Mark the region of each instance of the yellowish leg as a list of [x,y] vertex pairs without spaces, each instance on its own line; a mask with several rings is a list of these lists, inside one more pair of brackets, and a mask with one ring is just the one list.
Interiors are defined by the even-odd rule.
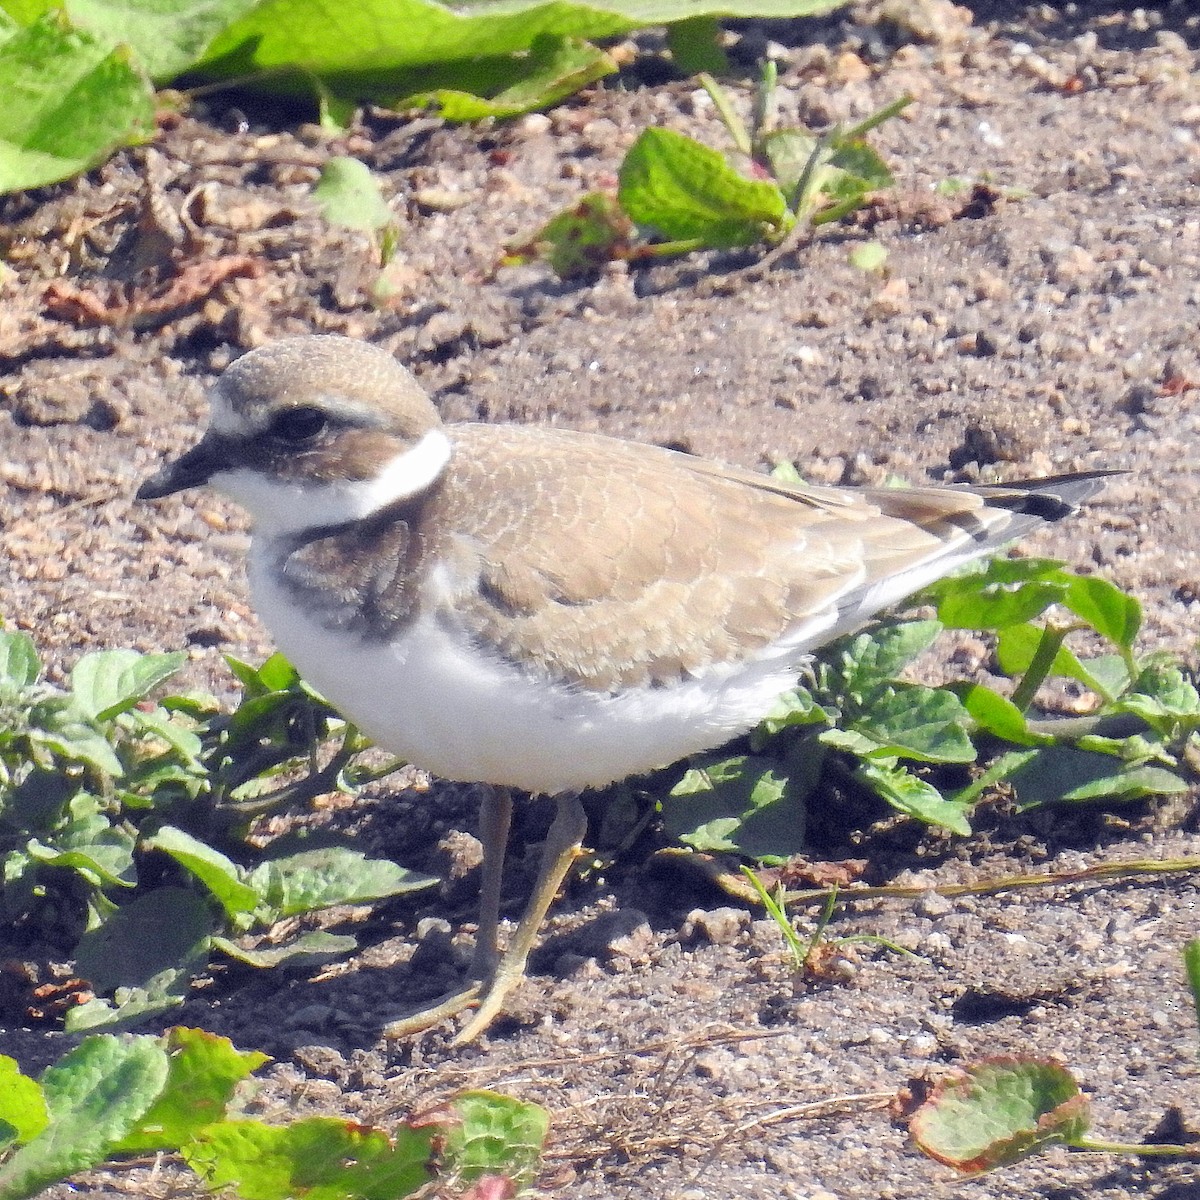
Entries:
[[507,998],[524,978],[528,960],[541,925],[567,873],[580,854],[587,829],[586,816],[577,796],[557,797],[557,813],[544,845],[535,888],[510,945],[498,964],[473,1016],[454,1040],[453,1045],[463,1045],[474,1041],[485,1031],[500,1013]]
[[508,788],[489,788],[480,808],[480,840],[483,846],[483,857],[480,908],[475,948],[469,973],[471,981],[467,987],[448,993],[428,1006],[388,1024],[382,1034],[391,1040],[419,1033],[455,1016],[470,1005],[497,969],[498,955],[498,931],[503,871],[512,812],[512,794]]

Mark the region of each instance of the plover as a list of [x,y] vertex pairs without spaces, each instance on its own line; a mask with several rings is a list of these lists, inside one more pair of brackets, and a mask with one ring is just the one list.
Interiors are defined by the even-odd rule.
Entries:
[[[379,744],[443,779],[490,784],[480,823],[485,859],[479,927],[469,987],[386,1031],[397,1037],[477,1004],[458,1041],[472,1041],[494,1019],[523,973],[540,924],[581,846],[587,827],[577,794],[715,747],[752,728],[790,687],[813,650],[960,565],[1073,510],[1102,486],[1102,472],[998,486],[895,489],[798,486],[653,446],[550,428],[445,423],[415,378],[384,350],[340,336],[288,339],[251,352],[228,367],[211,392],[211,422],[199,443],[142,485],[137,496],[153,499],[208,482],[246,508],[254,521],[248,573],[255,606],[280,647],[307,680]],[[503,958],[497,950],[501,877],[514,789],[558,800],[534,893]]]

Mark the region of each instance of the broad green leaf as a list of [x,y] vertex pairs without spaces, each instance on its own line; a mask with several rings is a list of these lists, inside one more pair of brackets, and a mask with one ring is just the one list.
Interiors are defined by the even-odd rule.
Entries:
[[259,969],[268,969],[286,965],[290,967],[307,967],[326,963],[345,957],[357,948],[357,941],[353,936],[332,934],[322,930],[310,930],[285,943],[246,948],[226,937],[216,936],[210,939],[212,948],[221,951],[238,961]]
[[830,712],[816,701],[804,687],[797,687],[779,697],[753,734],[755,749],[760,749],[763,742],[783,729],[828,723],[832,718]]
[[909,1130],[917,1146],[926,1154],[961,1171],[975,1173],[1014,1163],[1051,1144],[1074,1144],[1086,1135],[1090,1122],[1088,1102],[1070,1073],[1057,1064],[1029,1059],[995,1059],[970,1066],[963,1077],[941,1084],[911,1120]]
[[368,84],[383,77],[391,80],[391,95],[397,95],[395,80],[419,69],[442,68],[429,87],[451,86],[481,94],[491,80],[488,61],[527,52],[541,35],[595,40],[622,34],[635,28],[706,16],[788,18],[830,11],[842,0],[721,0],[720,4],[685,0],[605,0],[601,3],[563,3],[556,0],[479,0],[455,10],[430,0],[363,0],[355,4],[332,4],[327,0],[266,0],[235,24],[209,49],[204,67],[225,73],[298,65],[322,76],[355,73]]
[[331,224],[372,234],[394,222],[397,218],[381,195],[378,181],[364,163],[351,157],[339,156],[328,160],[322,169],[312,194],[325,219]]
[[801,128],[785,128],[770,133],[761,139],[760,154],[773,177],[784,193],[789,206],[794,206],[796,188],[811,164],[815,165],[826,150],[820,138]]
[[166,824],[151,837],[143,841],[142,848],[146,850],[159,850],[169,855],[202,883],[221,904],[231,919],[253,912],[260,900],[258,892],[242,881],[244,871],[226,856],[182,830]]
[[227,654],[225,661],[246,691],[248,696],[263,695],[270,692],[290,690],[300,684],[299,674],[281,653],[276,652],[265,660],[258,669]]
[[499,89],[489,88],[490,98],[451,88],[441,88],[409,95],[394,105],[400,109],[434,107],[440,116],[449,121],[462,122],[494,118],[508,118],[549,107],[618,69],[614,59],[588,42],[546,35],[535,40],[528,55],[513,61],[513,81]]
[[1008,558],[1003,556],[971,562],[959,572],[936,581],[920,591],[912,599],[915,604],[940,606],[944,599],[962,594],[975,594],[1003,587],[1011,587],[1033,581],[1065,581],[1068,577],[1063,569],[1064,565],[1061,561],[1041,558]]
[[72,27],[62,10],[49,12],[0,44],[0,93],[7,101],[0,108],[0,192],[23,190],[59,181],[101,162],[117,147],[146,141],[154,134],[152,88],[128,48]]
[[182,1004],[187,991],[190,977],[189,968],[166,968],[151,979],[145,987],[115,988],[112,1001],[97,997],[68,1010],[64,1023],[66,1033],[74,1035],[102,1028],[112,1031],[132,1028],[164,1014]]
[[35,750],[43,749],[66,759],[91,766],[104,775],[119,779],[125,771],[111,744],[69,697],[53,696],[33,706],[29,716],[29,736]]
[[927,762],[964,763],[975,761],[976,751],[966,731],[971,717],[958,699],[951,691],[915,685],[898,684],[879,694],[873,695],[848,723],[850,728],[874,740],[879,748],[873,755],[883,754]]
[[[742,756],[712,761],[689,769],[661,803],[664,826],[669,835],[699,850],[740,853],[750,857],[786,857],[805,848],[805,799],[812,781],[782,775],[779,765],[768,758]],[[810,762],[819,769],[819,755],[810,755]]]
[[1031,746],[1042,744],[1053,739],[1046,736],[1032,733],[1027,727],[1026,715],[1009,700],[986,686],[968,683],[954,686],[954,690],[962,702],[965,709],[980,728],[997,737],[1014,744]]
[[117,987],[144,987],[150,979],[162,971],[196,959],[204,953],[208,937],[213,929],[207,905],[196,893],[180,888],[160,887],[119,908],[102,924],[86,932],[80,940],[76,953],[76,970],[100,992],[108,992]]
[[966,589],[948,594],[937,606],[938,617],[947,627],[982,630],[996,630],[1030,621],[1061,601],[1067,589],[1064,583],[1041,579],[1017,584],[993,584],[978,590]]
[[62,6],[51,0],[8,0],[7,6],[24,24],[54,7],[64,7],[74,24],[112,45],[124,42],[135,51],[139,60],[154,79],[167,81],[197,62],[214,37],[227,28],[235,19],[252,10],[260,0],[69,0]]
[[36,767],[32,769],[6,797],[6,821],[26,832],[48,837],[62,819],[67,805],[80,789],[79,780],[60,770]]
[[865,140],[849,138],[835,138],[829,164],[842,172],[846,180],[834,187],[834,196],[846,191],[855,193],[890,188],[894,182],[892,174],[878,153]]
[[126,648],[91,653],[80,659],[71,672],[72,694],[76,703],[89,719],[102,723],[133,706],[157,686],[176,673],[187,659],[184,652],[165,654],[142,654]]
[[1153,662],[1145,666],[1139,675],[1136,684],[1136,690],[1158,701],[1165,711],[1182,717],[1200,714],[1200,694],[1193,682],[1187,678],[1181,668],[1173,662]]
[[0,1054],[0,1125],[6,1126],[11,1132],[2,1141],[27,1143],[47,1128],[48,1116],[42,1090],[37,1082],[21,1073],[18,1063],[13,1059]]
[[722,248],[750,245],[785,230],[791,219],[782,193],[774,182],[750,180],[739,174],[720,153],[670,129],[652,128],[644,130],[627,153],[620,169],[618,195],[622,208],[637,225],[654,229],[671,241],[697,240],[707,247]]
[[1133,596],[1128,595],[1107,580],[1092,576],[1072,576],[1062,602],[1067,608],[1089,624],[1102,636],[1126,650],[1131,647],[1141,625],[1141,606]]
[[730,69],[729,59],[719,42],[720,25],[713,16],[698,16],[685,19],[669,25],[667,32],[667,45],[677,68],[684,75],[695,75],[706,72],[716,75],[725,75]]
[[0,630],[0,693],[7,691],[14,693],[24,690],[36,682],[40,673],[40,663],[35,645],[31,637],[24,633]]
[[943,625],[934,619],[886,624],[852,638],[841,654],[837,669],[841,675],[843,690],[855,697],[866,696],[897,675],[934,643]]
[[[136,708],[124,715],[129,727],[163,741],[174,751],[183,764],[198,773],[206,773],[201,758],[203,743],[200,737],[177,720],[172,719],[163,708],[146,711]],[[145,780],[140,770],[136,773],[138,785],[145,786]]]
[[968,818],[969,806],[946,799],[933,786],[902,768],[872,761],[863,761],[856,770],[855,775],[894,808],[926,824],[937,826],[965,836],[972,832]]
[[[77,871],[87,877],[94,886],[132,887],[137,883],[133,855],[135,839],[128,830],[111,822],[104,814],[94,813],[89,815],[73,816],[45,842],[32,838],[26,845],[26,854],[44,865]],[[77,808],[82,795],[72,799],[72,808]]]
[[167,1054],[156,1038],[129,1037],[91,1036],[42,1074],[41,1083],[50,1121],[45,1130],[19,1149],[0,1169],[0,1200],[19,1200],[80,1171],[99,1165],[131,1130],[159,1095],[168,1076]]
[[116,1153],[127,1154],[158,1150],[177,1150],[196,1136],[202,1128],[222,1119],[239,1082],[270,1060],[268,1056],[258,1051],[239,1052],[228,1039],[197,1029],[174,1027],[166,1035],[166,1048],[169,1058],[168,1076],[161,1093],[130,1133],[114,1149]]
[[310,1117],[280,1127],[249,1120],[228,1121],[211,1125],[181,1149],[184,1159],[211,1189],[232,1188],[244,1200],[348,1200],[391,1200],[411,1194],[430,1181],[434,1141],[443,1132],[437,1124],[415,1129],[401,1125],[391,1139],[384,1131],[331,1117]]
[[450,1123],[445,1133],[445,1166],[448,1173],[471,1182],[486,1174],[505,1175],[519,1190],[533,1185],[549,1127],[549,1113],[541,1106],[489,1091],[474,1091],[461,1094],[451,1101],[450,1108],[457,1120]]
[[1008,776],[1021,810],[1059,801],[1082,801],[1098,799],[1130,800],[1156,794],[1170,794],[1186,790],[1187,786],[1177,775],[1160,767],[1128,764],[1108,754],[1097,753],[1066,746],[1051,745],[1042,748],[1026,763]]
[[278,918],[307,912],[333,905],[364,903],[433,886],[438,880],[402,868],[388,860],[370,859],[360,851],[336,846],[304,851],[262,863],[246,877],[245,882],[256,891],[261,900]]

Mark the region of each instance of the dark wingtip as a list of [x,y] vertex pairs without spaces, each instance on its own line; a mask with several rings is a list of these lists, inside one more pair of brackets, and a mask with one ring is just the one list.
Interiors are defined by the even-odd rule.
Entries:
[[1108,480],[1128,473],[1120,470],[1097,470],[977,488],[990,506],[1024,514],[1043,521],[1052,522],[1071,515],[1083,504],[1103,490]]

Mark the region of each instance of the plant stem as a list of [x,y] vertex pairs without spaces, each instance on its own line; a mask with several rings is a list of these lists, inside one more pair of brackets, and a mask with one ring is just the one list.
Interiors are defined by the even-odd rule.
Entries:
[[752,143],[750,135],[740,117],[734,109],[728,95],[706,71],[697,77],[701,85],[710,97],[738,150],[749,157],[752,153]]
[[868,117],[858,124],[840,132],[839,140],[852,140],[859,139],[871,130],[896,116],[914,101],[914,97],[905,95]]
[[1043,630],[1034,656],[1021,681],[1012,694],[1011,701],[1022,713],[1026,712],[1038,690],[1049,674],[1056,657],[1072,627],[1062,627],[1048,624]]
[[1067,1144],[1069,1149],[1085,1152],[1094,1152],[1135,1155],[1141,1157],[1174,1157],[1200,1161],[1200,1144],[1186,1145],[1108,1142],[1089,1139],[1081,1139]]
[[[1188,873],[1200,873],[1200,857],[1179,859],[1145,860],[1099,865],[1081,870],[1006,877],[972,884],[949,884],[935,887],[890,885],[871,887],[842,887],[837,894],[843,902],[889,897],[915,899],[932,891],[945,897],[986,895],[1029,887],[1057,886],[1148,875]],[[800,890],[787,893],[785,903],[826,902],[830,888]]]

